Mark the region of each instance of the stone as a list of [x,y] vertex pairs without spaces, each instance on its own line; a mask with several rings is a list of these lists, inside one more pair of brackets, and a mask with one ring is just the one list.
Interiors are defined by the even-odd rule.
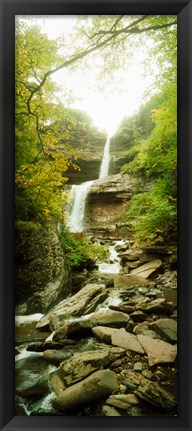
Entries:
[[121,372],[121,382],[126,385],[126,386],[132,390],[135,390],[140,384],[144,379],[144,378],[142,375],[127,369]]
[[106,402],[108,404],[121,409],[126,410],[131,406],[129,405],[138,405],[139,403],[138,397],[136,395],[132,394],[118,394],[116,395],[110,395]]
[[[61,341],[66,338],[75,338],[77,339],[82,338],[91,334],[91,329],[95,326],[91,321],[87,319],[88,320],[84,320],[68,322],[62,326],[55,330],[53,337],[54,342],[55,341]],[[53,331],[54,324],[53,326],[53,320],[52,322],[51,320],[50,325]]]
[[173,303],[168,302],[164,299],[166,298],[158,298],[154,300],[149,302],[144,303],[144,302],[137,304],[135,308],[138,310],[140,310],[149,313],[154,313],[152,312],[158,313],[162,313],[171,314],[173,311]]
[[46,361],[52,364],[57,366],[58,365],[64,360],[70,358],[73,354],[70,352],[66,350],[54,350],[50,349],[52,350],[46,350],[43,352],[43,356]]
[[138,260],[141,264],[140,259],[142,252],[140,251],[133,251],[129,250],[131,251],[127,251],[123,253],[121,253],[121,260],[124,262],[136,262],[134,261],[138,262]]
[[50,341],[45,342],[43,343],[39,341],[40,342],[31,343],[27,346],[26,350],[28,351],[43,352],[44,350],[57,349],[61,349],[63,348],[63,344],[58,342]]
[[157,320],[149,325],[159,334],[168,341],[171,341],[176,342],[177,340],[177,323],[175,320],[166,318],[162,318],[162,319]]
[[175,361],[176,360],[177,352],[177,347],[176,345],[172,345],[162,340],[157,339],[153,339],[150,337],[140,334],[141,335],[137,335],[138,340],[146,352],[148,356],[149,367],[159,363],[171,363]]
[[49,378],[52,388],[58,397],[61,393],[62,393],[62,391],[66,389],[66,387],[62,378],[62,374],[60,369],[58,369],[53,372],[49,374]]
[[97,326],[92,329],[93,334],[98,338],[102,340],[103,342],[111,344],[111,340],[112,334],[117,330],[114,328],[107,327],[101,326]]
[[113,372],[108,369],[106,370],[99,370],[92,374],[84,380],[71,386],[62,392],[62,393],[57,399],[53,401],[53,406],[59,410],[64,411],[68,411],[73,410],[78,407],[92,401],[97,400],[118,390],[118,384],[117,375]]
[[130,316],[133,320],[135,322],[143,322],[147,320],[150,320],[148,316],[142,311],[141,310],[137,310],[133,312],[130,315]]
[[140,353],[144,353],[144,351],[141,345],[136,336],[128,332],[123,328],[122,329],[116,330],[116,331],[113,335],[112,333],[111,341],[113,345],[122,347],[128,350],[129,350]]
[[120,328],[118,327],[126,326],[130,318],[129,317],[129,316],[122,312],[108,310],[104,312],[95,312],[90,318],[90,320],[94,323],[98,324],[99,326],[103,325],[106,326],[115,327]]
[[91,350],[80,353],[78,353],[74,356],[68,360],[66,360],[59,365],[62,371],[62,377],[67,387],[82,380],[102,367],[102,368],[106,368],[109,364],[111,362],[120,357],[124,354],[125,350],[121,348],[107,347],[100,350]]
[[149,380],[145,379],[145,380],[141,382],[141,383],[135,391],[135,394],[140,398],[158,408],[168,411],[172,410],[175,407],[177,403],[174,397],[160,386],[158,383],[154,382],[150,382]]
[[103,407],[102,405],[102,416],[121,416],[121,415],[115,408],[108,405],[104,405]]
[[133,367],[134,371],[142,371],[143,366],[141,362],[136,362],[134,365],[134,369]]
[[137,335],[142,334],[146,331],[148,330],[149,326],[149,322],[143,321],[145,322],[140,323],[135,326],[133,330],[133,334]]
[[21,258],[17,261],[16,276],[16,285],[17,297],[20,303],[27,303],[26,315],[42,312],[43,314],[61,300],[67,297],[71,292],[71,274],[55,228],[47,227],[42,223],[36,223],[36,229],[17,225],[16,229],[17,247],[20,242],[19,251]]
[[160,259],[156,259],[141,265],[137,268],[132,270],[131,273],[132,275],[136,275],[145,278],[147,278],[156,271],[162,266],[162,262]]
[[74,295],[60,302],[58,305],[53,308],[44,316],[40,320],[37,325],[37,328],[41,329],[49,325],[50,319],[54,316],[59,316],[60,323],[60,327],[68,317],[81,316],[93,312],[98,304],[104,301],[108,297],[106,288],[104,284],[88,284],[84,287]]
[[146,378],[147,379],[152,380],[156,380],[154,374],[149,370],[145,370],[143,371],[142,372],[142,376]]
[[163,339],[154,331],[149,329],[145,331],[144,330],[143,335],[144,335],[153,339]]

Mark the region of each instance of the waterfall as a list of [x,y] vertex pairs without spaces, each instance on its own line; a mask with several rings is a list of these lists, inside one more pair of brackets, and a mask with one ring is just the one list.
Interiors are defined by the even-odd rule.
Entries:
[[71,210],[69,213],[67,224],[71,232],[81,232],[83,231],[84,211],[85,207],[86,197],[93,182],[94,181],[90,181],[77,185],[73,185],[71,191]]
[[[68,218],[67,223],[68,227],[71,232],[82,232],[83,230],[84,214],[86,198],[91,186],[94,181],[89,181],[83,183],[79,185],[73,185],[71,191],[71,196],[69,206]],[[99,178],[103,178],[108,176],[110,157],[109,149],[110,147],[110,137],[108,137],[105,144],[101,165],[100,171]]]
[[99,178],[103,178],[107,176],[108,176],[109,167],[110,159],[110,150],[109,152],[110,146],[110,137],[108,137],[105,144],[103,156],[100,171]]

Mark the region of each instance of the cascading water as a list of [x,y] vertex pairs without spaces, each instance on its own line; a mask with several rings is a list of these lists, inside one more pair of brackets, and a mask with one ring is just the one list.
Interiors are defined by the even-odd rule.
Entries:
[[68,221],[67,223],[70,231],[73,232],[82,232],[83,230],[84,214],[86,198],[93,181],[89,181],[78,185],[73,185],[71,191],[71,211],[69,214]]
[[106,143],[104,149],[100,171],[99,178],[103,178],[107,176],[108,176],[110,160],[110,139],[112,138],[108,137],[106,141]]
[[120,258],[115,248],[118,245],[122,245],[125,243],[122,239],[121,241],[116,241],[113,246],[112,244],[109,248],[109,254],[110,252],[109,258],[109,262],[111,263],[100,263],[99,266],[99,272],[103,273],[114,274],[119,274],[119,273],[121,269]]
[[[71,200],[70,198],[68,217],[67,223],[68,227],[71,232],[82,232],[84,227],[84,214],[86,199],[93,181],[89,181],[78,185],[73,185],[71,191]],[[105,144],[102,160],[99,177],[100,178],[106,177],[108,175],[110,159],[110,151],[109,153],[110,145],[110,137],[108,137]]]

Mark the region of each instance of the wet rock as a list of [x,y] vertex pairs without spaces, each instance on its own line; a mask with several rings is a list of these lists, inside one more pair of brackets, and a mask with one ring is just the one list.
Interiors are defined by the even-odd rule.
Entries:
[[59,316],[59,321],[61,322],[61,326],[67,318],[76,316],[80,316],[90,313],[95,310],[96,306],[107,298],[107,292],[106,288],[104,284],[88,284],[74,295],[62,301],[49,312],[38,322],[37,327],[38,329],[45,327],[49,325],[50,319],[54,316]]
[[148,330],[149,328],[149,323],[151,322],[147,322],[145,321],[143,322],[138,324],[134,327],[133,332],[135,335],[144,334],[144,332]]
[[94,283],[105,284],[106,287],[114,287],[114,280],[113,278],[109,278],[104,276],[100,276],[100,273],[98,273],[98,276],[95,276],[88,279],[88,283]]
[[176,321],[172,319],[163,318],[158,320],[150,324],[151,329],[152,328],[159,334],[168,341],[173,341],[173,342],[177,341],[177,323]]
[[111,340],[112,334],[117,330],[109,327],[100,326],[97,326],[92,329],[93,334],[104,342],[110,344],[111,342]]
[[71,352],[64,350],[46,350],[43,352],[43,356],[46,361],[52,364],[57,366],[58,365],[64,360],[69,358],[73,355]]
[[164,341],[156,339],[153,339],[147,336],[141,334],[137,336],[137,337],[144,350],[145,350],[148,356],[149,365],[152,366],[159,363],[171,363],[175,361],[177,353],[177,347],[176,345],[172,345]]
[[[83,338],[91,334],[91,330],[95,325],[89,320],[82,320],[78,321],[75,321],[69,322],[60,327],[54,332],[53,339],[55,341],[61,341],[61,340],[69,337],[70,338],[74,338],[78,339]],[[53,330],[53,321],[51,321],[51,326]]]
[[133,394],[118,394],[116,395],[110,395],[108,399],[107,398],[106,403],[113,406],[124,410],[128,410],[131,404],[132,405],[137,405],[139,404],[139,400],[137,396]]
[[121,303],[116,306],[114,305],[110,305],[109,307],[110,309],[120,311],[124,313],[130,313],[134,311],[135,311],[135,305],[130,305],[125,303]]
[[132,350],[132,351],[140,353],[144,353],[144,351],[141,345],[136,336],[128,332],[123,328],[118,330],[117,330],[112,334],[111,341],[113,345],[122,347],[128,350]]
[[122,263],[128,262],[132,262],[139,261],[141,264],[140,260],[141,254],[142,256],[142,251],[133,251],[129,250],[131,251],[126,251],[126,252],[121,254],[121,259]]
[[122,312],[116,311],[112,311],[108,310],[104,312],[95,312],[90,318],[91,321],[96,324],[101,325],[115,327],[119,327],[126,326],[130,318],[129,317],[129,316]]
[[155,375],[156,376],[158,380],[162,381],[166,379],[166,374],[160,370],[156,370]]
[[15,369],[16,371],[16,393],[24,397],[42,396],[49,392],[49,385],[48,381],[49,373],[49,366],[46,361],[42,357],[42,353],[37,353],[39,354],[34,353],[28,357],[16,361]]
[[141,362],[136,362],[134,365],[134,371],[142,371],[143,366]]
[[147,320],[149,321],[153,320],[149,318],[149,316],[142,311],[141,310],[137,310],[133,312],[130,315],[130,316],[133,320],[135,322],[143,322]]
[[159,269],[162,265],[162,261],[160,259],[156,259],[144,264],[133,270],[131,272],[132,275],[136,275],[144,278],[148,278],[148,277]]
[[145,331],[144,330],[143,335],[144,335],[153,339],[163,339],[154,331],[149,329]]
[[58,397],[66,387],[62,378],[62,374],[60,369],[58,367],[58,369],[51,373],[50,372],[49,378],[52,388]]
[[155,382],[150,382],[149,380],[145,379],[145,380],[141,382],[141,383],[135,391],[135,394],[140,398],[156,407],[160,408],[167,411],[171,410],[177,405],[176,401],[174,397]]
[[59,410],[64,411],[69,411],[79,406],[92,401],[97,400],[118,390],[118,384],[117,377],[115,373],[107,369],[108,370],[101,370],[94,373],[88,377],[84,380],[64,390],[62,394],[53,402],[53,406]]
[[152,312],[158,313],[162,313],[168,314],[172,313],[174,308],[172,303],[166,301],[165,298],[158,298],[154,300],[153,301],[144,303],[145,302],[140,303],[136,305],[136,309],[139,310],[149,313],[154,313]]
[[142,376],[146,378],[147,379],[152,380],[156,380],[156,379],[153,373],[149,370],[146,370],[142,371]]
[[144,379],[144,377],[140,374],[137,373],[130,370],[123,370],[121,373],[121,382],[130,388],[130,389],[135,390],[140,384]]
[[103,405],[105,406],[102,406],[102,416],[121,416],[121,414],[113,407],[107,405]]
[[58,342],[51,341],[43,342],[45,343],[39,342],[31,343],[31,344],[27,346],[26,350],[28,351],[43,352],[44,350],[57,349],[61,349],[63,348],[63,344]]
[[60,364],[60,367],[62,371],[62,376],[65,384],[68,386],[78,382],[96,371],[101,368],[106,368],[109,364],[111,362],[120,357],[124,354],[125,350],[121,348],[108,347],[100,350],[92,350],[84,352],[77,354],[68,360],[65,361]]

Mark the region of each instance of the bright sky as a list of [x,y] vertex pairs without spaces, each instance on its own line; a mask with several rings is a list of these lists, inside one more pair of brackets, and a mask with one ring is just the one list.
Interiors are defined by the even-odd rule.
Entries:
[[[110,79],[105,84],[105,91],[102,90],[96,80],[96,68],[93,61],[88,70],[82,71],[81,69],[74,72],[69,72],[66,68],[56,73],[51,77],[60,85],[63,90],[63,102],[65,106],[68,101],[64,89],[73,93],[75,97],[70,106],[86,111],[92,118],[96,126],[101,129],[106,129],[109,135],[114,133],[123,117],[131,115],[138,109],[142,102],[142,97],[146,91],[147,86],[152,83],[152,76],[143,77],[143,72],[142,61],[145,57],[146,53],[143,45],[139,50],[136,50],[135,56],[132,60],[132,63],[125,67],[120,71],[116,72],[116,78],[120,81],[121,85],[111,87]],[[63,35],[70,35],[77,16],[65,16],[33,16],[41,26],[43,32],[48,34],[49,39],[54,39]],[[25,21],[28,17],[17,17]]]

